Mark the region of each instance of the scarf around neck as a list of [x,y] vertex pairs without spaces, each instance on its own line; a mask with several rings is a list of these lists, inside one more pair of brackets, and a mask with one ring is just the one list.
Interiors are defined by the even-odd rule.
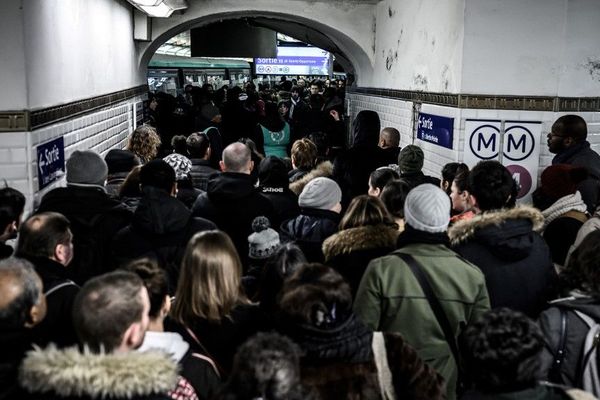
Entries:
[[549,207],[542,211],[545,220],[544,223],[544,229],[553,221],[562,215],[570,211],[575,211],[586,212],[587,208],[585,204],[582,200],[579,190],[573,194],[565,196],[560,198]]
[[442,232],[434,233],[427,232],[418,230],[412,227],[408,224],[405,224],[405,228],[403,232],[399,235],[397,242],[397,248],[401,248],[407,245],[412,244],[442,244],[449,248],[450,242],[446,231]]

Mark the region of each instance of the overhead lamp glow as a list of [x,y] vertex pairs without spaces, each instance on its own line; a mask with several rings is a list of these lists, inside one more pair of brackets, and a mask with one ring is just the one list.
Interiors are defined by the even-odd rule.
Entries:
[[130,0],[131,3],[138,6],[148,7],[152,7],[157,6],[164,1],[162,0]]
[[153,17],[166,18],[170,16],[174,10],[163,2],[162,2],[155,6],[140,6],[141,9],[150,16]]

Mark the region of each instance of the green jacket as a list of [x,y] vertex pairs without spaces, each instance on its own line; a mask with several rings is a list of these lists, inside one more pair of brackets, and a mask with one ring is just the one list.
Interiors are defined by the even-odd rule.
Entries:
[[478,268],[460,258],[452,250],[441,244],[410,244],[385,257],[378,258],[370,262],[360,284],[354,305],[354,309],[358,317],[368,326],[375,330],[387,332],[399,332],[417,351],[422,359],[444,376],[447,383],[448,399],[456,398],[455,392],[457,373],[456,364],[441,328],[417,280],[408,266],[398,257],[392,254],[399,252],[411,254],[422,267],[450,322],[457,339],[466,326],[490,309],[490,305],[484,277]]

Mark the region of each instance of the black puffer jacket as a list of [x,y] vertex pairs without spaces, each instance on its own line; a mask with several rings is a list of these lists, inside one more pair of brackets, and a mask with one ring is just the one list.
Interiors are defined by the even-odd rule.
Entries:
[[69,186],[67,187],[54,189],[44,196],[36,213],[52,211],[61,213],[70,221],[74,247],[74,257],[68,269],[69,278],[81,285],[88,279],[112,270],[116,267],[114,261],[110,256],[110,245],[112,239],[118,231],[130,223],[132,216],[131,210],[112,198],[101,188]]
[[448,232],[453,250],[477,266],[485,276],[492,308],[506,307],[523,312],[532,318],[536,318],[545,307],[547,302],[556,296],[556,273],[553,266],[549,249],[538,232],[543,227],[543,215],[535,208],[522,206],[511,209],[484,213],[469,220],[460,221],[451,227]]
[[321,248],[325,239],[337,232],[340,219],[340,215],[332,211],[308,208],[303,208],[299,216],[284,222],[281,226],[280,231],[280,238],[282,243],[291,242],[295,242],[301,249],[309,262],[324,262],[324,256]]
[[247,238],[252,232],[252,220],[258,216],[265,216],[271,220],[273,219],[273,207],[269,200],[260,193],[253,185],[251,176],[243,173],[225,172],[211,178],[208,183],[207,192],[199,196],[192,209],[193,215],[211,220],[222,230],[230,236],[244,264],[247,265],[248,253],[248,243]]
[[[573,387],[580,387],[580,383],[576,377],[582,358],[583,346],[589,327],[574,311],[579,311],[589,316],[596,321],[600,321],[600,300],[588,297],[570,297],[557,300],[551,303],[551,307],[540,314],[539,325],[544,335],[545,345],[542,355],[542,378],[554,383],[562,384]],[[559,347],[561,328],[561,309],[566,311],[567,320],[565,334],[567,339],[565,356],[562,366],[558,372],[559,377],[555,376],[551,372],[555,355]]]
[[144,195],[135,212],[132,223],[120,231],[115,237],[113,243],[113,249],[115,257],[119,265],[124,265],[134,259],[141,257],[149,257],[157,260],[160,266],[166,269],[169,275],[170,285],[170,291],[174,292],[179,272],[179,268],[188,240],[197,232],[206,230],[217,229],[213,223],[203,218],[193,218],[190,211],[179,201],[160,189],[149,187],[144,187]]
[[42,280],[44,293],[46,294],[47,309],[47,313],[44,319],[37,325],[33,328],[34,338],[34,342],[41,347],[44,347],[52,341],[60,347],[65,347],[73,345],[77,343],[77,338],[74,327],[72,317],[73,302],[79,290],[78,286],[67,278],[67,270],[68,268],[59,263],[48,258],[36,257],[26,257],[34,266],[36,271]]
[[194,187],[201,190],[206,191],[208,183],[210,177],[215,174],[219,174],[219,171],[215,169],[211,166],[210,160],[198,159],[192,158],[190,160],[192,164],[192,169],[190,173]]

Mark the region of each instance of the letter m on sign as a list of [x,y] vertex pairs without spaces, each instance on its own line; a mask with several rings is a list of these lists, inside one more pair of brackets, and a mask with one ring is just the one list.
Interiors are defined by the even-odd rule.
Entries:
[[519,138],[518,142],[514,140],[514,135],[509,134],[508,137],[508,144],[507,149],[508,153],[511,153],[512,149],[517,149],[521,146],[521,152],[524,153],[526,152],[526,135],[521,135],[520,140]]
[[487,148],[491,146],[493,152],[496,148],[496,135],[491,135],[487,142],[483,134],[483,133],[480,132],[478,136],[478,143],[477,147],[478,151],[481,151],[483,144],[483,147],[487,149]]

